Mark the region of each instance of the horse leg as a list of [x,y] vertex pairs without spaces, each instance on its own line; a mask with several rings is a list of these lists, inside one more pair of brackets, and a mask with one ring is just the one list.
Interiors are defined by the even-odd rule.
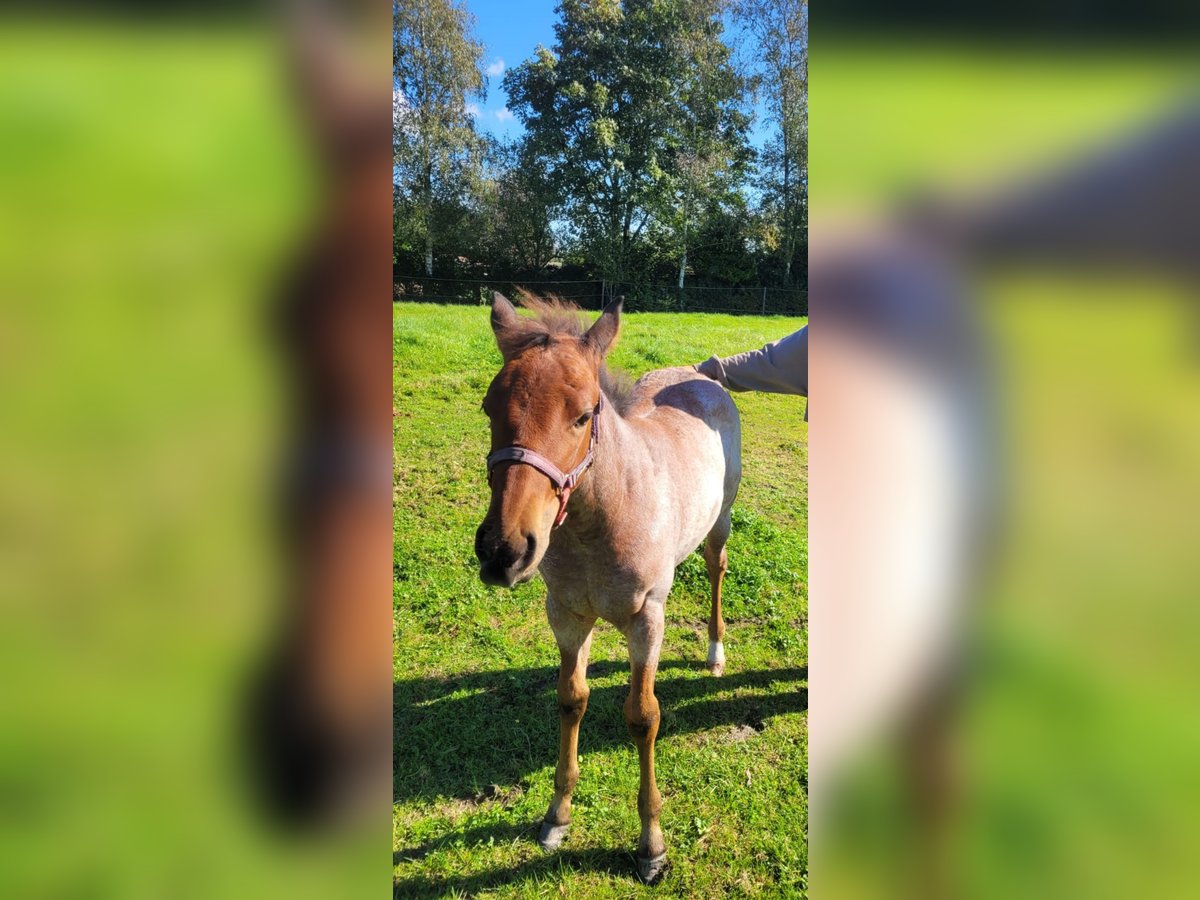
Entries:
[[708,626],[709,643],[707,667],[715,677],[723,674],[725,661],[723,643],[725,628],[721,608],[721,595],[723,579],[727,568],[726,544],[731,528],[730,512],[726,510],[718,520],[708,535],[704,547],[703,553],[711,588],[711,608]]
[[913,814],[915,846],[912,889],[915,895],[936,900],[959,895],[951,864],[954,838],[961,811],[962,783],[956,733],[957,695],[944,687],[939,687],[921,700],[901,736],[902,761],[910,789],[909,801]]
[[656,783],[654,769],[654,747],[659,725],[659,704],[654,693],[654,682],[663,633],[663,602],[648,599],[628,630],[628,639],[631,664],[631,689],[623,710],[627,726],[639,753],[640,782],[638,796],[638,808],[641,826],[637,857],[639,877],[648,884],[656,882],[666,869],[666,848],[659,822],[662,802]]
[[544,850],[552,851],[558,848],[567,834],[570,822],[571,796],[579,776],[577,753],[579,727],[586,708],[590,691],[586,682],[586,670],[595,619],[576,616],[547,597],[548,616],[560,651],[560,669],[557,687],[560,722],[559,756],[555,774],[555,792],[542,824],[539,843]]

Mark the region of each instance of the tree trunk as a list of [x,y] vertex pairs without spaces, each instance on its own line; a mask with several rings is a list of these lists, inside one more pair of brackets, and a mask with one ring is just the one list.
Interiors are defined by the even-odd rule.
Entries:
[[427,161],[425,168],[424,186],[425,216],[425,268],[427,277],[433,277],[433,255],[432,214],[433,200],[432,177],[432,161]]
[[791,164],[788,129],[785,121],[781,115],[781,131],[783,174],[783,230],[783,246],[785,269],[785,284],[791,285],[791,273],[794,250],[792,210]]
[[690,214],[691,192],[691,185],[689,181],[685,195],[683,208],[682,243],[682,256],[680,264],[678,280],[678,287],[681,293],[684,287],[685,272],[687,264],[688,252],[688,227]]
[[622,224],[622,228],[620,244],[620,265],[621,277],[624,278],[631,242],[631,237],[632,217],[634,210],[634,206],[633,202],[626,201]]

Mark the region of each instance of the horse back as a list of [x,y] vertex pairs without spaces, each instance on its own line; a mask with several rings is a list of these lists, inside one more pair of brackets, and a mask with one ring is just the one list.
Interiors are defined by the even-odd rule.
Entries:
[[704,446],[713,446],[712,436],[718,437],[723,458],[723,487],[727,502],[731,504],[741,476],[741,443],[740,420],[737,408],[729,394],[721,385],[690,367],[679,367],[650,371],[633,385],[632,401],[626,414],[626,419],[635,425],[640,418],[649,431],[663,432],[674,445],[677,453],[686,456]]

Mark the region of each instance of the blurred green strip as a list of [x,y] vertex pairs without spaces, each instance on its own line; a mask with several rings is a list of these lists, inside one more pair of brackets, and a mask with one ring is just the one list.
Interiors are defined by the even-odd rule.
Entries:
[[275,624],[270,606],[279,582],[270,533],[281,389],[265,316],[289,256],[313,206],[314,190],[274,36],[262,29],[101,25],[7,23],[0,37],[0,430],[0,674],[4,735],[0,748],[0,895],[11,897],[191,897],[350,896],[382,888],[386,863],[379,849],[345,848],[339,855],[285,848],[259,822],[237,775],[233,725],[246,671]]

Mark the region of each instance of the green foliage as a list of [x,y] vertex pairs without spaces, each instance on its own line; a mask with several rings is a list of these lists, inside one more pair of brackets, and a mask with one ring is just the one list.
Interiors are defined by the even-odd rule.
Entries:
[[808,0],[738,0],[737,16],[752,37],[756,76],[773,131],[760,157],[759,184],[762,195],[762,214],[774,227],[777,240],[773,257],[781,269],[784,283],[793,283],[793,268],[806,245],[807,228],[808,64]]
[[492,260],[491,273],[536,273],[546,268],[559,250],[552,224],[561,207],[557,192],[550,189],[527,142],[520,141],[509,144],[491,143],[489,149],[487,175],[481,187],[479,209],[475,212],[477,250],[471,258]]
[[530,149],[565,202],[565,213],[587,256],[604,277],[622,279],[638,273],[635,245],[657,227],[675,235],[685,232],[702,195],[732,189],[749,155],[746,136],[749,119],[739,109],[745,91],[729,62],[730,50],[721,40],[720,4],[712,0],[631,0],[625,3],[567,0],[561,6],[554,50],[540,48],[538,54],[510,71],[504,82],[510,106],[526,125]]
[[[652,285],[802,285],[807,214],[807,5],[799,0],[568,0],[559,6],[555,43],[509,71],[504,81],[509,104],[527,130],[515,144],[504,145],[477,135],[466,102],[482,88],[482,49],[470,36],[473,20],[454,0],[403,0],[395,5],[396,146],[395,261],[404,272],[477,277],[483,272],[533,280],[557,264],[581,267],[583,277]],[[758,157],[747,142],[756,99],[762,101],[771,135]],[[747,63],[736,59],[724,26],[732,9],[752,43]],[[657,290],[642,303],[646,309],[677,309],[679,297]]]
[[395,238],[398,257],[421,256],[426,273],[432,276],[435,245],[441,242],[454,244],[454,232],[462,230],[467,206],[463,201],[477,180],[484,148],[467,109],[467,98],[481,94],[485,83],[481,70],[483,47],[470,36],[472,17],[452,0],[396,0],[393,5],[393,143],[395,170]]
[[[609,626],[598,626],[589,667],[590,702],[580,735],[580,767],[571,834],[558,854],[542,854],[533,839],[552,792],[558,728],[555,693],[557,655],[543,609],[544,586],[539,579],[508,592],[485,587],[477,580],[472,536],[488,505],[483,469],[489,434],[478,402],[499,365],[485,309],[399,303],[394,320],[395,478],[395,688],[394,877],[397,896],[526,896],[625,897],[638,890],[632,855],[637,836],[637,759],[621,716],[629,678],[624,639]],[[657,691],[663,709],[656,768],[664,800],[663,823],[673,869],[654,892],[669,897],[706,897],[734,893],[804,897],[807,867],[807,492],[807,426],[795,397],[737,394],[744,432],[744,479],[734,511],[725,594],[727,674],[715,680],[704,670],[710,595],[703,560],[695,553],[680,566],[670,597]],[[633,374],[761,345],[799,326],[794,318],[628,314],[611,362]]]
[[735,195],[724,202],[708,200],[700,208],[700,213],[691,235],[688,254],[691,269],[696,277],[706,282],[739,284],[753,281],[757,273],[757,255],[754,248],[756,219],[741,196]]

